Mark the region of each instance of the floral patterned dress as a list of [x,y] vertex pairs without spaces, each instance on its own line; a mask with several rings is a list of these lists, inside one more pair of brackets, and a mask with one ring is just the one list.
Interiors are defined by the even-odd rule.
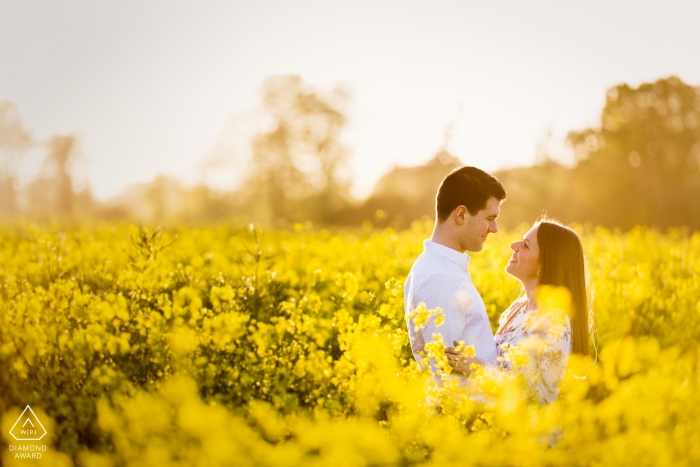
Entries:
[[553,402],[558,395],[561,382],[563,378],[571,349],[571,327],[568,315],[562,310],[527,310],[527,301],[517,300],[499,318],[499,328],[495,336],[495,341],[501,367],[506,370],[516,370],[523,375],[532,389],[537,392],[541,404]]

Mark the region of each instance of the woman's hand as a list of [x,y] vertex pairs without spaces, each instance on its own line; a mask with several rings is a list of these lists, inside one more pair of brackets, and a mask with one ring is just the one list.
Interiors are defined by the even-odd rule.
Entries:
[[[449,363],[452,368],[453,372],[460,373],[467,376],[473,372],[472,365],[474,364],[479,365],[483,365],[483,362],[476,357],[465,355],[465,351],[458,350],[454,347],[449,347],[444,350]],[[459,343],[455,340],[453,344],[458,347]]]

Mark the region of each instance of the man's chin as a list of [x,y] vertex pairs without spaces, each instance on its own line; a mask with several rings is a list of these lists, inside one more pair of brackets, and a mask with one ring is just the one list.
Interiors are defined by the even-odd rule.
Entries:
[[482,250],[483,248],[483,243],[476,245],[471,245],[466,248],[466,251],[473,252],[478,252]]

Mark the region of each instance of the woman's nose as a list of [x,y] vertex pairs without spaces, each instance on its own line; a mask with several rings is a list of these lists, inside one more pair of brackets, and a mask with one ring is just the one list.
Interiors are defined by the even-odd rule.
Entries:
[[517,242],[513,243],[510,246],[510,248],[514,251],[516,251]]

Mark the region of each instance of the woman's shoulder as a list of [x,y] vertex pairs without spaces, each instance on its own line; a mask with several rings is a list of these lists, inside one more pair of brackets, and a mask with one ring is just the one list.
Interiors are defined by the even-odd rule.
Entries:
[[501,314],[499,318],[499,324],[503,324],[505,322],[527,304],[526,299],[521,297],[512,302]]
[[523,324],[524,331],[530,335],[539,335],[550,340],[560,340],[570,335],[571,329],[570,320],[567,311],[557,308],[541,308],[534,311],[527,316]]
[[570,319],[568,313],[564,310],[560,308],[539,308],[531,312],[530,319],[537,321],[542,321],[555,324],[560,324],[565,326],[570,325]]
[[506,312],[516,312],[527,306],[527,298],[525,297],[519,297],[511,303],[509,307],[506,310]]

